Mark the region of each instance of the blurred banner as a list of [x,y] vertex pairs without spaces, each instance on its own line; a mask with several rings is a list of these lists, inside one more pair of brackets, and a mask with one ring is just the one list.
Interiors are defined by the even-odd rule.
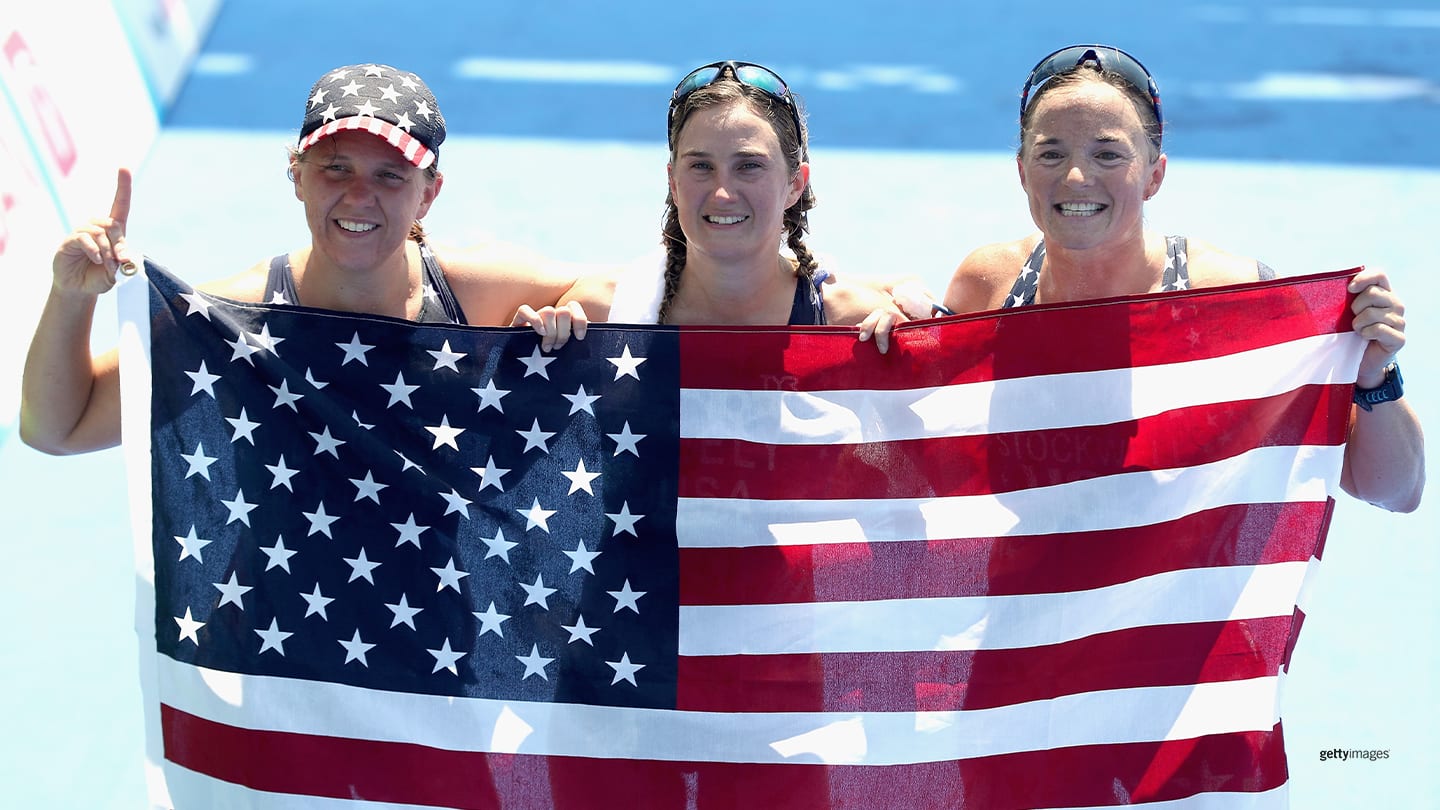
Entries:
[[0,282],[7,293],[0,297],[0,323],[5,324],[0,340],[0,442],[8,435],[15,421],[24,355],[50,283],[49,262],[56,244],[72,226],[108,211],[118,166],[140,168],[218,10],[221,0],[74,0],[64,3],[10,3],[0,17]]

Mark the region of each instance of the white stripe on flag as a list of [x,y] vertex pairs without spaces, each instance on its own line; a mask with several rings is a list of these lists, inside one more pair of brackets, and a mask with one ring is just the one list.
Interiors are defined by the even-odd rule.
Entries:
[[[430,807],[374,801],[291,795],[256,790],[196,773],[165,762],[166,778],[176,807],[204,807],[208,810],[435,810]],[[1148,810],[1288,810],[1288,783],[1271,790],[1260,792],[1209,792],[1175,800],[1133,804]],[[1055,808],[1049,810],[1116,810],[1114,805]]]
[[[730,438],[770,444],[862,443],[1111,424],[1187,407],[1274,396],[1308,384],[1352,383],[1355,377],[1337,378],[1335,369],[1355,369],[1362,345],[1353,333],[1321,335],[1216,358],[1161,365],[1032,377],[916,389],[806,392],[762,390],[681,389],[680,428],[681,438]],[[1339,352],[1337,346],[1354,355],[1355,364]]]
[[1069,593],[755,605],[681,606],[679,652],[686,656],[1008,649],[1055,644],[1122,629],[1173,624],[1209,622],[1292,615],[1295,596],[1310,564],[1306,560],[1262,565],[1190,569],[1166,572],[1111,586]]
[[1279,717],[1275,677],[1189,685],[1096,691],[989,709],[935,712],[855,712],[717,713],[457,698],[377,691],[310,681],[203,671],[161,656],[160,671],[168,704],[188,713],[235,727],[420,744],[449,750],[652,760],[775,763],[806,761],[834,764],[894,764],[935,762],[1058,747],[1184,739],[1206,735],[1271,730]]
[[1234,504],[1324,501],[1337,484],[1344,447],[1275,446],[1257,448],[1231,458],[1181,469],[1134,472],[998,494],[925,498],[775,500],[678,498],[676,528],[681,547],[709,548],[802,545],[849,542],[885,542],[1098,531],[1160,523],[1207,509]]

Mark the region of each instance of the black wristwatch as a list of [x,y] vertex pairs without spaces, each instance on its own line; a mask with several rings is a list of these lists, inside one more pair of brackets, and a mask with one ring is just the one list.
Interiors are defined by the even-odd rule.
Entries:
[[1374,388],[1364,389],[1356,385],[1353,395],[1353,401],[1362,409],[1369,411],[1377,404],[1399,400],[1403,395],[1403,379],[1397,364],[1391,363],[1387,368],[1382,384]]

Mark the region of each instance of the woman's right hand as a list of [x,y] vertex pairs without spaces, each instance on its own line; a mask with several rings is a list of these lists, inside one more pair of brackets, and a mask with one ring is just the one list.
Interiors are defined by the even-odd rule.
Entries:
[[95,219],[79,227],[65,238],[57,250],[53,260],[54,287],[58,292],[79,293],[98,296],[114,286],[117,272],[124,264],[131,261],[125,243],[126,226],[130,210],[132,189],[132,175],[128,169],[122,168],[118,171],[116,189],[109,216]]

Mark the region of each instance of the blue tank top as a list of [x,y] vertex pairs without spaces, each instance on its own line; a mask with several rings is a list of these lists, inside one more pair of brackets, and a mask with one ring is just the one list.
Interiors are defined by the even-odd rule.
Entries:
[[[468,324],[463,311],[432,251],[426,243],[421,242],[423,296],[420,310],[415,320],[420,323]],[[266,283],[263,301],[267,303],[297,306],[301,305],[288,259],[288,253],[272,257]]]
[[798,275],[796,289],[791,311],[787,325],[826,325],[827,321],[824,308],[822,284],[828,276],[828,272],[822,270],[816,272],[812,279],[808,280],[802,275]]

